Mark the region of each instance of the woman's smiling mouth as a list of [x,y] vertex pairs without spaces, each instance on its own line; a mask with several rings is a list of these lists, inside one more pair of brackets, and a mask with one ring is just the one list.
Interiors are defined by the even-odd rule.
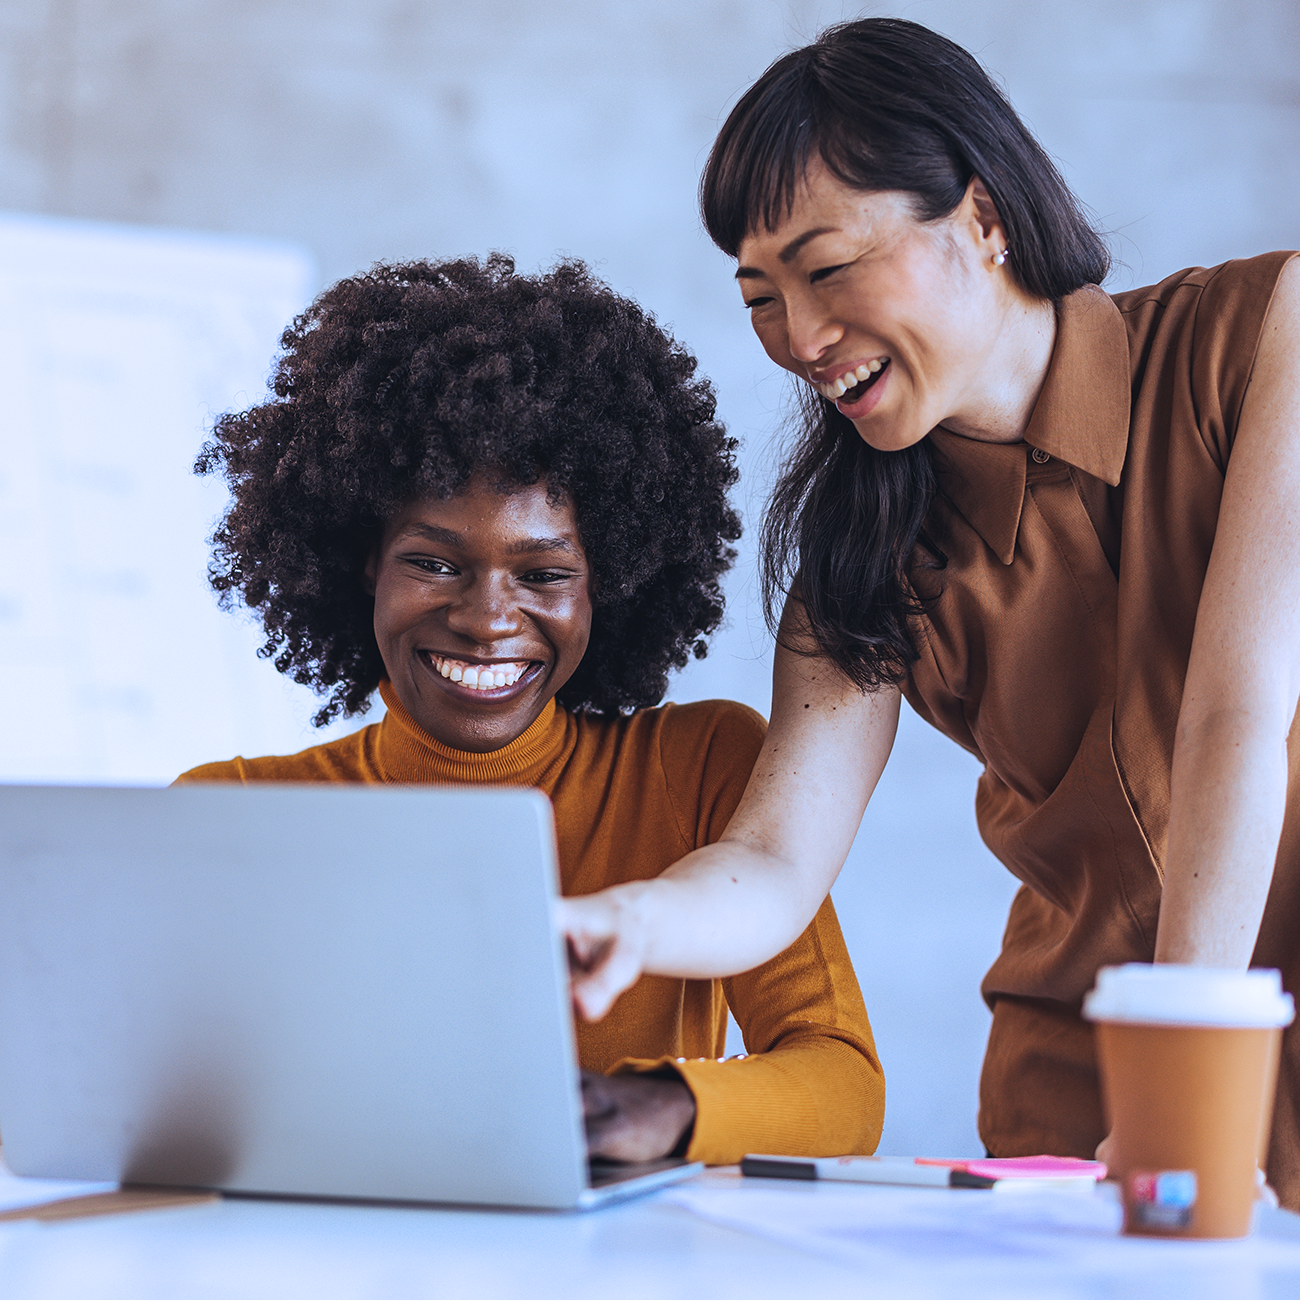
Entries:
[[543,666],[536,661],[506,661],[483,663],[443,655],[430,651],[420,651],[421,658],[459,697],[472,696],[484,699],[498,700],[516,693],[516,688],[535,677]]
[[869,360],[829,381],[821,382],[809,379],[813,387],[826,399],[838,402],[847,397],[846,405],[852,405],[873,385],[889,364],[890,358],[882,357]]

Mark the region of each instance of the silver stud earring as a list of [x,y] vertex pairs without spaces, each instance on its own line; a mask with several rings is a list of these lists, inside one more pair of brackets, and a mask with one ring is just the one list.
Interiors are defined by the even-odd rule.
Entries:
[[1007,260],[1009,248],[1005,248],[993,256],[992,261],[995,266],[1003,266]]

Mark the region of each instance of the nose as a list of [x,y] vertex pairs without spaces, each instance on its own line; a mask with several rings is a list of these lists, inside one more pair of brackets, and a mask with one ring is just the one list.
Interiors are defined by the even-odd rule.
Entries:
[[810,364],[815,363],[842,338],[844,330],[825,310],[815,297],[799,295],[786,303],[787,347],[792,358],[798,362]]
[[508,579],[504,575],[486,574],[475,578],[463,587],[454,602],[446,608],[446,622],[452,632],[479,646],[484,646],[519,633],[523,620]]

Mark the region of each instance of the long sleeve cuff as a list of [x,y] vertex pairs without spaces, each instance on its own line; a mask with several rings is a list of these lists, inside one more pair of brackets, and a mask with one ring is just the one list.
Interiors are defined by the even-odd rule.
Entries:
[[[672,1070],[689,1086],[698,1110],[686,1158],[712,1164],[735,1164],[747,1153],[810,1155],[868,1154],[876,1148],[883,1119],[883,1087],[878,1074],[846,1043],[824,1040],[817,1044],[803,1044],[789,1051],[723,1059],[630,1059],[620,1062],[615,1071],[644,1073]],[[803,1076],[814,1075],[815,1087]]]

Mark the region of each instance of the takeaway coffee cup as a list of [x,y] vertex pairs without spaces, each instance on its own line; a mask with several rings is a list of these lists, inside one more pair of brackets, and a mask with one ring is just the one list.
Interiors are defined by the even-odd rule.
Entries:
[[1178,965],[1134,964],[1102,969],[1084,1003],[1084,1016],[1095,1022],[1104,1107],[1110,1124],[1111,1173],[1122,1185],[1126,1233],[1179,1237],[1228,1238],[1248,1235],[1257,1188],[1256,1172],[1267,1150],[1282,1028],[1294,1019],[1294,1004],[1275,970],[1230,971]]

